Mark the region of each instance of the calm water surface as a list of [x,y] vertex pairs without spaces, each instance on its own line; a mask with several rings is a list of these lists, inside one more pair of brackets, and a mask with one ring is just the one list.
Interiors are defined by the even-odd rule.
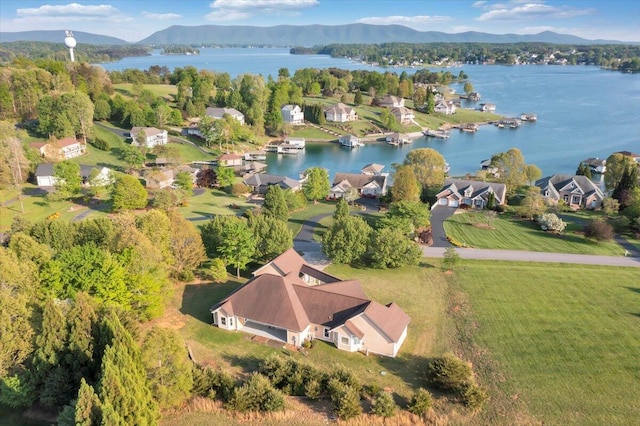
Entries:
[[[588,157],[605,158],[613,152],[623,150],[640,152],[640,74],[625,74],[581,66],[498,66],[467,65],[449,70],[457,75],[462,69],[468,74],[475,90],[482,94],[482,101],[497,104],[497,113],[508,116],[518,116],[525,111],[538,114],[538,123],[524,123],[519,129],[499,129],[494,126],[482,126],[475,135],[453,131],[448,141],[420,138],[411,145],[402,147],[393,147],[381,142],[370,143],[359,149],[350,150],[331,143],[308,144],[305,152],[296,156],[268,155],[268,172],[296,177],[299,172],[311,166],[327,167],[332,175],[338,172],[358,172],[365,164],[374,162],[386,165],[388,172],[392,163],[401,163],[409,149],[431,147],[441,152],[451,167],[451,175],[462,175],[476,171],[480,161],[512,147],[517,147],[523,152],[526,161],[537,165],[545,175],[555,173],[574,173],[579,162]],[[305,67],[386,70],[322,55],[290,55],[287,49],[201,49],[201,56],[165,56],[159,55],[137,58],[126,58],[121,61],[102,65],[108,70],[131,68],[147,69],[156,64],[173,68],[191,65],[197,68],[229,73],[233,77],[245,73],[276,76],[280,67],[287,67],[292,75],[298,69]],[[453,88],[462,93],[462,84],[453,84]],[[400,73],[403,68],[390,70]],[[406,69],[410,74],[416,69]],[[474,103],[462,106],[473,107]]]

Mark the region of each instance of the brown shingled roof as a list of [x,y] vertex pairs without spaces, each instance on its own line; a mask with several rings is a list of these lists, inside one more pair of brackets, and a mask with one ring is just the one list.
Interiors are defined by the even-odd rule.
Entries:
[[393,302],[385,306],[373,301],[372,301],[364,312],[367,317],[376,324],[377,327],[384,332],[390,340],[397,342],[410,320],[410,318],[397,304]]

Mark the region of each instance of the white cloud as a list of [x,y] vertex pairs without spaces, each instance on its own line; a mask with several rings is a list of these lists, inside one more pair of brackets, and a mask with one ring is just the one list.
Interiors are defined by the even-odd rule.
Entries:
[[245,19],[255,15],[278,14],[285,14],[290,15],[299,13],[300,10],[316,6],[319,4],[318,0],[214,0],[209,6],[214,10],[206,16],[206,19],[212,21]]
[[437,24],[447,22],[452,20],[452,17],[442,16],[431,16],[423,15],[421,16],[398,16],[376,17],[367,17],[357,20],[357,22],[362,23],[378,25],[386,25],[395,24],[409,26],[415,26],[421,24]]
[[17,9],[16,13],[18,17],[64,17],[68,18],[75,17],[101,17],[108,16],[119,13],[117,9],[110,5],[83,5],[76,3],[71,3],[66,5],[43,5],[37,8],[31,8]]
[[533,19],[539,18],[552,19],[570,18],[578,16],[588,15],[593,13],[593,9],[578,9],[565,6],[552,6],[530,0],[526,2],[520,1],[513,1],[507,4],[490,4],[484,5],[484,9],[488,10],[475,19],[482,22],[491,21],[511,21]]
[[479,8],[483,7],[487,2],[483,0],[481,0],[474,2],[472,5],[472,7]]
[[182,15],[174,13],[165,13],[163,14],[147,12],[141,12],[143,16],[149,19],[158,20],[164,20],[177,19],[182,18]]

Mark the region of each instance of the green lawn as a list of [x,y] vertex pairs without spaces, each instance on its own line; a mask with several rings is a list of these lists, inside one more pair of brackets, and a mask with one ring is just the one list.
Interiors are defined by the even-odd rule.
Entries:
[[[509,214],[499,215],[490,223],[491,229],[487,226],[486,212],[465,212],[451,217],[444,222],[446,235],[461,244],[477,248],[533,251],[620,256],[624,251],[616,242],[608,242],[596,243],[585,238],[577,231],[582,228],[575,223],[570,223],[565,232],[561,235],[552,234],[541,231],[535,222],[514,218]],[[580,221],[585,219],[568,216],[567,220]]]
[[[177,88],[175,85],[161,84],[144,84],[143,88],[151,91],[154,95],[162,97],[170,101],[173,101],[173,95],[177,94]],[[116,92],[127,98],[133,97],[132,89],[134,84],[128,83],[120,83],[113,85]]]
[[[504,392],[507,400],[518,400],[529,409],[537,424],[620,425],[636,424],[640,416],[640,362],[640,269],[575,265],[521,264],[502,262],[465,261],[465,271],[457,275],[459,289],[467,294],[471,308],[474,339],[481,349],[477,351],[493,359],[500,372],[499,377],[489,377],[490,381]],[[500,407],[493,406],[496,418],[489,418],[487,424],[499,421]]]
[[299,233],[302,228],[304,222],[313,217],[323,214],[334,214],[336,203],[332,202],[320,201],[317,203],[308,203],[304,210],[292,212],[289,219],[288,224],[289,229],[293,232],[294,237]]
[[[246,202],[246,197],[230,195],[222,191],[213,189],[205,189],[203,194],[189,197],[188,206],[178,208],[178,210],[185,218],[190,219],[203,220],[215,215],[227,215],[240,213],[247,209],[256,206]],[[239,208],[231,208],[230,206],[235,204]],[[203,222],[195,222],[198,223],[205,223]]]

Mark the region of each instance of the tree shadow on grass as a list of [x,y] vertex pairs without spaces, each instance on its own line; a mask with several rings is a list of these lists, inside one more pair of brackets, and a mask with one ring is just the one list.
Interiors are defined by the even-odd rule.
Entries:
[[182,297],[182,304],[179,311],[184,314],[192,317],[206,324],[212,324],[212,318],[209,309],[229,295],[238,287],[238,283],[233,281],[229,281],[221,284],[205,283],[197,283],[185,285]]
[[640,287],[627,287],[629,286],[625,287],[627,289],[632,292],[640,294]]
[[247,355],[241,356],[237,355],[225,354],[221,357],[233,367],[238,367],[242,369],[243,373],[248,374],[253,372],[258,371],[260,365],[263,359],[254,355]]

